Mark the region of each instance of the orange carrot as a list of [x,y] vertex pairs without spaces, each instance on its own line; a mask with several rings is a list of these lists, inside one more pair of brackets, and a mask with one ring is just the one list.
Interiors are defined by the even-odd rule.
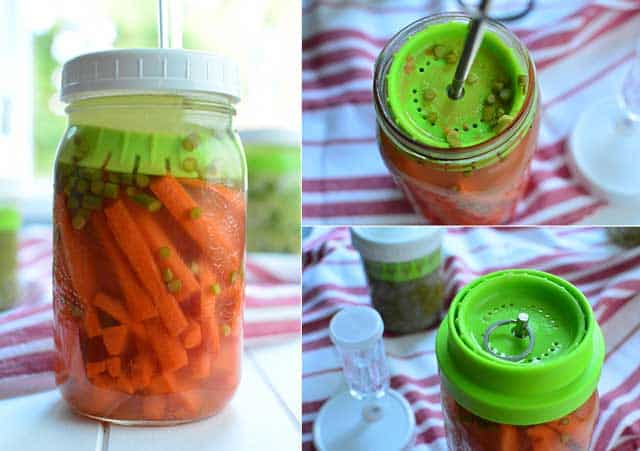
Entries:
[[133,357],[131,367],[131,381],[133,386],[139,389],[145,388],[150,384],[154,371],[154,364],[151,356],[148,352],[142,351]]
[[128,335],[128,328],[124,325],[120,325],[109,327],[103,329],[103,340],[105,347],[110,355],[120,355],[123,351],[127,343]]
[[92,229],[95,231],[99,241],[106,254],[106,256],[114,270],[127,305],[127,309],[134,320],[139,322],[157,316],[157,311],[149,296],[139,283],[129,264],[118,247],[106,223],[106,218],[102,212],[97,212],[92,215],[91,222]]
[[120,391],[131,395],[135,393],[135,388],[130,378],[123,374],[121,374],[116,380],[115,387]]
[[244,218],[245,214],[245,205],[244,192],[232,189],[224,185],[209,182],[199,179],[185,179],[181,182],[186,186],[195,189],[196,193],[201,193],[212,201],[206,203],[209,206],[218,208],[207,208],[206,210],[230,211],[235,218]]
[[168,293],[151,251],[146,244],[137,225],[121,200],[117,200],[105,209],[107,222],[120,248],[125,254],[131,265],[137,273],[140,280],[152,297],[161,318],[169,333],[175,337],[187,327],[187,321],[175,298]]
[[220,333],[218,323],[215,317],[205,318],[201,319],[201,324],[203,343],[208,352],[213,356],[217,355],[220,349]]
[[96,295],[93,301],[94,306],[105,312],[123,325],[127,325],[133,334],[142,339],[146,339],[146,332],[143,326],[139,323],[133,321],[126,310],[121,301],[99,291]]
[[161,373],[153,376],[152,377],[149,384],[147,387],[148,391],[153,394],[165,394],[171,392],[171,388],[168,382],[163,373]]
[[194,349],[188,351],[189,361],[189,367],[192,376],[196,379],[203,379],[208,377],[210,373],[211,369],[211,358],[210,354],[207,350],[202,348]]
[[160,268],[168,268],[171,272],[174,279],[181,281],[181,286],[179,291],[175,295],[177,299],[181,302],[185,301],[198,292],[199,286],[192,271],[187,266],[177,250],[152,213],[133,202],[129,201],[126,205],[134,216],[139,227]]
[[103,360],[95,362],[87,362],[85,367],[86,371],[87,377],[93,378],[102,373],[106,370],[106,362]]
[[200,345],[202,341],[201,327],[198,323],[191,319],[189,319],[189,325],[185,331],[181,336],[182,342],[186,350],[187,349],[191,349],[196,347]]
[[174,394],[182,405],[191,415],[198,415],[203,404],[203,400],[198,391],[194,390],[187,391],[180,391]]
[[151,420],[165,420],[166,398],[161,395],[152,395],[150,396],[146,396],[142,401],[143,405],[142,412],[143,410],[144,419]]
[[239,266],[240,258],[228,236],[221,231],[218,223],[201,215],[195,218],[192,216],[194,211],[202,212],[201,208],[178,181],[172,176],[156,177],[150,184],[150,188],[185,231],[198,245],[202,251],[210,257],[223,262],[223,266],[227,268],[235,268]]
[[131,321],[129,315],[121,301],[101,292],[98,292],[93,299],[93,305],[108,314],[114,319],[118,321],[122,324],[129,324]]
[[174,371],[187,365],[188,361],[187,353],[178,339],[175,337],[170,336],[163,324],[153,319],[145,322],[146,327],[149,338],[149,342],[155,353],[161,366],[164,371]]
[[78,380],[73,378],[65,392],[65,398],[75,409],[90,414],[101,416],[106,416],[110,414],[129,397],[113,390],[111,386],[113,378],[105,374],[100,374],[90,382],[83,378]]
[[201,288],[199,314],[201,318],[209,318],[215,316],[216,304],[216,300],[222,287],[217,282],[217,278],[209,268],[208,263],[202,258],[199,264],[199,277]]
[[115,356],[109,357],[106,361],[106,367],[108,372],[111,376],[116,378],[120,376],[122,371],[121,365],[121,361],[120,357]]
[[95,267],[93,263],[93,257],[89,249],[84,233],[73,228],[71,222],[64,198],[62,194],[55,194],[55,219],[57,227],[60,232],[60,244],[63,248],[63,254],[68,266],[69,275],[73,286],[83,305],[83,322],[85,331],[90,338],[101,335],[101,326],[95,309],[91,303],[97,289],[97,281]]

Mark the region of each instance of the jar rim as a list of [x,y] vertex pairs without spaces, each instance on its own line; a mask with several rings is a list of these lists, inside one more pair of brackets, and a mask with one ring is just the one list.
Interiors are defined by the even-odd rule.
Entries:
[[386,97],[387,84],[386,79],[395,53],[406,41],[413,34],[423,29],[428,25],[457,20],[469,21],[473,18],[469,14],[456,12],[435,14],[416,20],[400,30],[388,41],[381,51],[375,62],[373,87],[374,95],[374,104],[378,125],[389,137],[400,150],[420,160],[426,160],[435,164],[447,165],[449,164],[467,166],[481,159],[500,158],[501,145],[506,142],[520,130],[526,124],[529,113],[536,104],[537,92],[536,69],[530,54],[518,37],[502,24],[488,18],[486,22],[491,31],[496,31],[510,39],[516,50],[523,58],[527,64],[528,81],[526,98],[524,103],[513,122],[503,131],[490,139],[481,143],[466,147],[445,149],[429,146],[413,139],[397,125],[393,119]]

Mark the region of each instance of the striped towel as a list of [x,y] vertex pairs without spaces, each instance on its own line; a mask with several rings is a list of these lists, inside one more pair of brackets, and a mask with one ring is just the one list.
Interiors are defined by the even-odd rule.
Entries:
[[[408,224],[422,222],[397,188],[379,155],[375,135],[375,115],[372,103],[373,64],[382,46],[400,29],[418,18],[437,12],[460,9],[456,0],[303,0],[303,215],[307,224],[376,224],[385,223]],[[532,163],[530,180],[523,199],[518,204],[514,222],[524,224],[573,224],[596,212],[603,204],[572,179],[566,163],[567,139],[579,113],[599,98],[615,94],[629,68],[640,27],[640,0],[538,0],[534,10],[524,18],[507,24],[523,41],[530,50],[536,63],[542,99],[539,146]],[[498,8],[509,1],[494,1]]]
[[[606,357],[599,386],[601,411],[593,437],[593,450],[631,451],[640,449],[640,316],[640,247],[624,250],[609,243],[602,228],[457,228],[449,230],[444,243],[444,270],[448,303],[460,288],[481,274],[507,268],[533,268],[550,272],[567,279],[581,289],[590,300],[606,340]],[[365,278],[357,252],[351,247],[348,228],[333,229],[321,228],[314,231],[303,243],[303,451],[313,450],[312,439],[313,422],[320,407],[327,398],[344,388],[339,359],[328,337],[328,324],[331,317],[341,306],[370,304]],[[435,327],[422,333],[384,338],[391,375],[391,386],[405,396],[415,412],[417,436],[415,450],[446,450],[439,394],[439,381],[434,351]]]
[[[19,276],[23,294],[20,305],[12,310],[0,314],[0,398],[8,397],[54,388],[53,365],[53,353],[51,293],[51,263],[52,257],[51,228],[47,226],[31,226],[22,230],[19,251]],[[298,255],[258,254],[249,256],[246,269],[245,342],[246,346],[257,346],[299,335],[300,331],[300,260]]]

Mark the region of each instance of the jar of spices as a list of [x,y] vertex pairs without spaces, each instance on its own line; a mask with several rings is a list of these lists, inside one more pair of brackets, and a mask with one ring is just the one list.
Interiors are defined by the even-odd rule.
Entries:
[[442,259],[442,244],[444,229],[437,227],[356,227],[351,229],[351,237],[353,246],[360,254],[368,283],[372,305],[382,316],[386,330],[398,333],[411,333],[421,331],[439,321],[443,302],[444,286],[441,267]]
[[439,329],[436,340],[436,352],[441,380],[442,404],[449,450],[471,449],[475,451],[501,450],[506,451],[530,450],[535,451],[588,450],[594,425],[598,415],[598,400],[597,387],[604,358],[605,346],[603,336],[585,296],[569,282],[548,273],[521,269],[496,272],[478,278],[458,293]]
[[55,166],[54,207],[54,333],[57,355],[55,364],[56,380],[65,400],[78,413],[103,420],[127,424],[154,425],[192,421],[215,414],[229,402],[239,383],[242,348],[242,319],[244,284],[246,168],[243,150],[233,126],[234,106],[239,100],[239,81],[235,64],[223,58],[204,53],[171,49],[119,50],[83,55],[64,64],[61,95],[70,123],[59,145]]

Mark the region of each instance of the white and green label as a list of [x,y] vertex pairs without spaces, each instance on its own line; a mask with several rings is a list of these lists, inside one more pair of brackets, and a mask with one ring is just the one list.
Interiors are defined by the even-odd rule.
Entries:
[[364,264],[366,271],[370,277],[379,280],[401,282],[418,279],[436,270],[439,266],[441,262],[441,250],[439,249],[434,252],[418,259],[402,262],[378,262],[365,260]]

